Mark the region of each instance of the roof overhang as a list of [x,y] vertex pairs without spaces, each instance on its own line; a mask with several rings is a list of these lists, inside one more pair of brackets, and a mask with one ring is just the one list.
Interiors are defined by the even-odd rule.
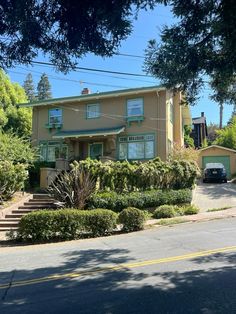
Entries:
[[131,95],[133,96],[145,93],[153,92],[157,92],[161,91],[166,90],[166,88],[162,86],[151,86],[147,87],[135,88],[120,90],[105,92],[89,94],[76,96],[60,98],[56,98],[40,101],[28,103],[25,103],[19,104],[19,107],[34,107],[50,105],[55,105],[66,104],[75,102],[90,101],[95,101],[112,97],[127,96]]
[[203,151],[213,148],[221,149],[235,153],[236,153],[236,150],[225,147],[218,145],[212,145],[207,147],[199,149],[199,151]]
[[51,137],[54,139],[59,139],[74,138],[93,137],[101,136],[116,135],[122,132],[124,132],[125,128],[125,126],[118,126],[120,127],[112,128],[97,129],[83,130],[78,130],[64,131],[60,131],[56,133],[56,134]]

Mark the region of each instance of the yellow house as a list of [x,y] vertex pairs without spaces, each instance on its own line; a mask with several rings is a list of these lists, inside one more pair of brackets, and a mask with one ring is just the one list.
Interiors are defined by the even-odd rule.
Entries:
[[33,108],[33,123],[32,144],[40,147],[40,160],[55,161],[59,158],[63,158],[67,160],[93,158],[120,160],[147,160],[159,156],[162,160],[166,160],[174,142],[183,144],[183,126],[191,123],[189,107],[180,105],[181,99],[181,93],[174,93],[161,86],[136,88],[97,93],[91,93],[85,88],[80,96],[51,99],[19,105]]

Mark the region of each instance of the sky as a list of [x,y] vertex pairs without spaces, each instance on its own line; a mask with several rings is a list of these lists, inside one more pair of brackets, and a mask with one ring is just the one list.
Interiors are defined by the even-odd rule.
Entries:
[[[31,72],[33,76],[35,88],[43,72],[47,74],[52,87],[52,94],[54,98],[80,95],[81,91],[84,87],[88,87],[92,92],[99,92],[110,91],[120,89],[159,85],[161,82],[154,78],[150,77],[140,77],[111,74],[107,74],[82,70],[72,71],[66,75],[56,71],[54,67],[38,65],[30,66],[20,65],[13,68],[6,70],[12,81],[20,83],[22,85],[28,73]],[[125,41],[121,42],[119,53],[133,56],[124,56],[118,55],[108,58],[103,58],[88,54],[78,61],[78,66],[82,67],[139,74],[146,74],[143,69],[144,57],[144,52],[150,39],[155,39],[160,43],[160,33],[163,26],[173,24],[175,20],[172,15],[170,8],[158,5],[155,10],[141,11],[138,16],[137,20],[133,21],[133,32]],[[209,86],[199,94],[199,98],[197,105],[191,107],[192,117],[199,117],[203,111],[207,119],[207,123],[219,123],[219,106],[209,98],[211,91]],[[224,107],[223,124],[227,124],[232,112],[232,106],[226,105]],[[40,54],[35,61],[42,61],[47,62],[49,59]]]

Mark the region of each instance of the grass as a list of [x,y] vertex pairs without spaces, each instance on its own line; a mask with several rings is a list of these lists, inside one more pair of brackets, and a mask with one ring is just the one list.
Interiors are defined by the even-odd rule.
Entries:
[[217,208],[212,208],[207,210],[207,212],[213,212],[225,210],[232,208],[231,206],[225,206],[227,207]]
[[157,225],[163,225],[165,226],[177,224],[186,222],[187,221],[183,218],[175,217],[177,218],[163,219],[158,220]]

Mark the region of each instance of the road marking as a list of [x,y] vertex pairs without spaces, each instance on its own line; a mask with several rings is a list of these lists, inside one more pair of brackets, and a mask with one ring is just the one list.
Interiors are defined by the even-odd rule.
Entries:
[[[24,280],[12,282],[11,287],[16,287],[29,285],[41,283],[50,281],[59,280],[65,278],[69,279],[70,278],[75,278],[84,276],[88,276],[95,275],[99,273],[115,271],[121,270],[125,270],[152,265],[156,265],[157,264],[175,262],[190,259],[201,257],[208,256],[219,253],[229,252],[236,251],[236,245],[227,247],[210,250],[201,251],[178,256],[174,256],[165,258],[161,258],[152,260],[140,261],[138,262],[121,264],[108,266],[101,268],[94,269],[78,272],[74,272],[62,274],[56,274],[48,276],[36,278],[34,279]],[[4,289],[8,288],[9,284],[0,285],[0,289]]]

